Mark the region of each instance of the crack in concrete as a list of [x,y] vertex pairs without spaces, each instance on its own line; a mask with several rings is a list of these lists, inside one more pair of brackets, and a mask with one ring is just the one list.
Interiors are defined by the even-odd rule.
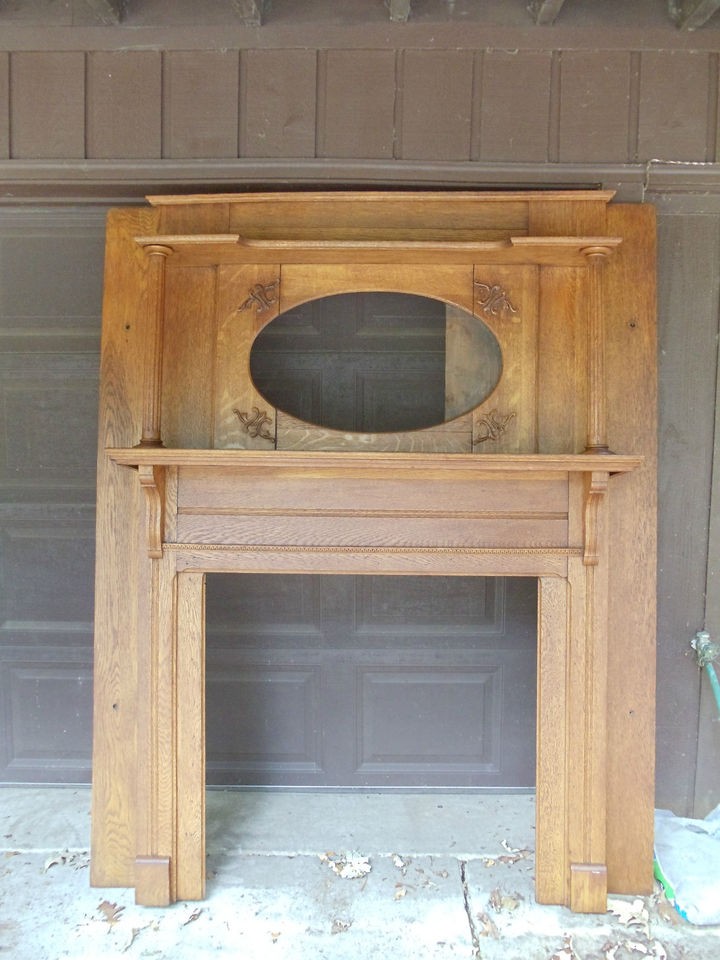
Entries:
[[480,938],[472,914],[466,869],[467,865],[467,861],[459,860],[460,877],[463,895],[464,907],[469,926],[470,933],[473,950],[473,960],[482,960],[482,956],[480,948]]

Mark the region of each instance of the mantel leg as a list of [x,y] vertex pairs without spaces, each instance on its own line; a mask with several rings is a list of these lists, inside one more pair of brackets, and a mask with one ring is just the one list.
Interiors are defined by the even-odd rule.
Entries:
[[568,850],[570,865],[569,907],[576,912],[603,913],[607,908],[607,861],[606,840],[607,818],[607,681],[608,659],[608,579],[607,473],[598,473],[584,478],[585,546],[583,556],[570,558],[569,573],[573,612],[569,654],[568,757],[570,800],[568,811]]
[[144,373],[142,432],[139,446],[148,447],[162,447],[161,432],[161,416],[163,349],[165,303],[165,269],[168,256],[173,252],[172,248],[159,244],[153,244],[144,248],[148,263],[147,292],[147,334]]
[[150,625],[148,642],[140,646],[146,653],[139,665],[137,853],[135,867],[136,903],[152,906],[167,905],[179,899],[202,899],[205,892],[205,749],[204,708],[204,574],[193,572],[175,574],[174,555],[168,549],[162,559],[149,561],[150,597],[147,621]]
[[176,709],[175,683],[177,652],[175,617],[177,584],[173,556],[166,553],[159,559],[147,559],[139,584],[139,633],[137,749],[138,757],[136,835],[136,902],[155,906],[166,905],[176,900],[175,877],[177,805],[176,790]]

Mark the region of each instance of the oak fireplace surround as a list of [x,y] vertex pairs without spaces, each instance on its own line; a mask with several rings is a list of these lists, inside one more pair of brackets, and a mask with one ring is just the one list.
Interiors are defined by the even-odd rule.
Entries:
[[[92,883],[99,886],[135,886],[138,903],[157,905],[205,896],[204,584],[207,572],[517,576],[538,578],[536,899],[604,913],[608,891],[640,894],[651,889],[653,805],[655,426],[654,219],[647,206],[615,204],[607,191],[564,191],[533,193],[312,193],[159,197],[142,207],[112,211],[108,224],[103,325],[98,483]],[[299,422],[271,406],[249,377],[249,353],[255,338],[279,313],[318,297],[356,290],[418,293],[475,316],[497,338],[503,371],[490,397],[434,428],[390,434],[349,434]]]

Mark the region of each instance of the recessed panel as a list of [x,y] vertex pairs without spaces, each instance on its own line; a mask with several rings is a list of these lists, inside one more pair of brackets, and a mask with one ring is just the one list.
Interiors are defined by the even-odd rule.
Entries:
[[487,667],[463,670],[411,668],[361,671],[359,675],[358,772],[388,776],[427,772],[435,776],[438,772],[474,774],[495,774],[500,772],[500,760],[502,667],[498,664],[488,663]]
[[0,655],[0,708],[6,724],[0,744],[0,778],[5,781],[34,782],[87,782],[90,772],[92,714],[92,659],[84,654],[77,656],[67,649],[24,656],[15,650],[5,650]]
[[207,739],[208,746],[207,769],[210,782],[230,783],[235,782],[263,783],[269,778],[279,780],[300,774],[311,779],[321,767],[320,742],[318,731],[319,669],[315,667],[297,667],[279,664],[234,664],[231,659],[209,664],[206,687]]

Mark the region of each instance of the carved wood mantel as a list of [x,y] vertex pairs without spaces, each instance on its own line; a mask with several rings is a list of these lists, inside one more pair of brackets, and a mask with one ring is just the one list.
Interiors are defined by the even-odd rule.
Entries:
[[[204,897],[204,583],[207,572],[530,576],[539,580],[536,893],[539,901],[604,913],[608,891],[645,893],[652,879],[652,799],[654,539],[654,290],[651,210],[612,204],[610,194],[329,194],[156,199],[150,208],[115,213],[108,230],[99,465],[93,883],[135,886],[139,903],[156,904]],[[504,372],[496,389],[477,408],[435,430],[357,437],[291,423],[283,434],[281,417],[253,387],[247,362],[253,339],[278,313],[318,296],[354,290],[393,290],[428,295],[471,312],[488,325],[501,346]],[[303,449],[283,449],[284,438],[301,436]]]

